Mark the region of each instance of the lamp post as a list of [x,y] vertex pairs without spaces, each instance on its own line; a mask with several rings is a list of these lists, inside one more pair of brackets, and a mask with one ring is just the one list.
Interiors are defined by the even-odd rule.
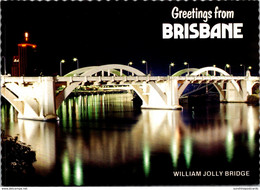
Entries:
[[189,74],[189,63],[188,62],[184,62],[185,67],[187,64],[188,66],[188,76]]
[[227,67],[228,69],[229,67],[229,72],[231,75],[231,66],[228,64],[226,64],[225,67],[225,72]]
[[[214,69],[213,76],[216,76],[216,71]],[[216,67],[216,65],[213,65],[213,67]]]
[[77,58],[73,58],[73,61],[76,62],[77,62],[77,69],[79,69],[79,62]]
[[245,77],[245,65],[244,64],[240,64],[241,67],[243,67],[243,73]]
[[171,67],[174,67],[174,63],[172,63],[174,62],[170,63],[169,68],[169,76],[171,76]]
[[[128,66],[129,66],[133,65],[133,62],[131,60],[129,63],[128,61]],[[129,76],[129,72],[128,70],[128,74]]]
[[148,65],[147,61],[143,60],[142,59],[142,64],[146,64],[146,76],[148,73]]
[[246,77],[252,76],[251,75],[250,70],[253,68],[250,66],[248,66],[246,73]]
[[60,76],[62,76],[62,64],[66,62],[65,61],[63,58],[60,62]]
[[2,57],[4,64],[4,75],[6,75],[6,60],[5,56],[2,56]]

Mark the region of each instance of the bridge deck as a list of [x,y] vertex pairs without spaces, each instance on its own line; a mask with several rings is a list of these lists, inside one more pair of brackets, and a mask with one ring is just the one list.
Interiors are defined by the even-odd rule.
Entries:
[[[225,81],[234,80],[236,81],[243,80],[260,81],[260,77],[231,76],[180,76],[176,77],[162,76],[75,76],[73,77],[51,77],[49,78],[53,78],[55,82],[59,83],[60,82],[146,82],[153,81],[155,82],[166,81],[170,79],[174,80],[183,81],[210,81],[214,82],[219,81]],[[30,82],[40,82],[44,77],[19,77],[1,76],[1,83],[2,85],[7,82],[15,82],[19,83]]]

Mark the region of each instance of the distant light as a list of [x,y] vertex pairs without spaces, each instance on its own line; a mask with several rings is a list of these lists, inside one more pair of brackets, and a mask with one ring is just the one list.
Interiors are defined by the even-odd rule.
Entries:
[[169,65],[172,67],[175,65],[173,62]]
[[77,61],[78,59],[77,58],[73,58],[73,61]]
[[144,60],[141,61],[143,62],[141,63],[146,64],[146,61]]
[[27,43],[21,43],[23,44],[18,44],[19,47],[24,47],[31,46],[32,48],[36,48],[37,46],[38,45]]
[[216,67],[216,65],[213,65],[213,67]]
[[250,70],[253,68],[250,66],[247,68]]
[[25,32],[25,41],[27,42],[28,41],[29,33],[27,32]]
[[228,64],[225,65],[227,66],[225,67],[230,68],[230,65]]
[[129,65],[133,65],[133,62],[129,62]]
[[184,62],[184,65],[188,65],[188,63],[186,62]]
[[61,63],[65,63],[65,60],[63,59],[62,58]]

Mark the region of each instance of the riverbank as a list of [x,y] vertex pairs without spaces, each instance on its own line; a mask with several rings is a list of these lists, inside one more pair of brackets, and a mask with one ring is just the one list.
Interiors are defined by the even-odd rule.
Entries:
[[4,136],[4,132],[3,131],[1,136],[2,156],[2,185],[7,185],[12,181],[22,181],[22,178],[27,175],[30,175],[34,173],[34,168],[32,164],[36,161],[36,152],[32,150],[31,151],[30,145],[26,145],[26,144],[20,141],[18,141],[18,136],[12,137],[8,136]]

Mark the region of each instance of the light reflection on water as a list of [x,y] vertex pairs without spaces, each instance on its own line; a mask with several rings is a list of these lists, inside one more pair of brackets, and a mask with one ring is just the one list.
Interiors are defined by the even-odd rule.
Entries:
[[204,116],[200,114],[200,109],[192,108],[192,112],[180,111],[154,110],[141,110],[139,114],[135,114],[131,94],[113,94],[109,95],[96,95],[72,97],[63,102],[57,113],[61,120],[57,123],[51,123],[22,120],[16,120],[16,113],[12,107],[3,104],[1,108],[2,126],[6,133],[12,136],[19,134],[19,140],[31,145],[34,151],[36,149],[37,161],[34,165],[37,173],[44,176],[52,172],[58,163],[57,160],[61,161],[61,169],[60,173],[63,185],[86,185],[87,182],[84,177],[86,175],[84,167],[89,166],[103,169],[120,166],[125,164],[142,161],[142,167],[143,175],[148,179],[154,166],[152,157],[155,155],[163,155],[168,154],[171,159],[171,162],[163,164],[174,169],[189,169],[196,166],[195,160],[198,152],[202,155],[218,155],[225,158],[227,163],[232,163],[235,154],[236,142],[235,136],[241,134],[245,134],[242,140],[244,144],[247,148],[248,154],[252,157],[256,156],[257,145],[255,140],[258,129],[259,115],[258,107],[249,106],[246,104],[219,104],[219,111],[211,111],[207,109]]

